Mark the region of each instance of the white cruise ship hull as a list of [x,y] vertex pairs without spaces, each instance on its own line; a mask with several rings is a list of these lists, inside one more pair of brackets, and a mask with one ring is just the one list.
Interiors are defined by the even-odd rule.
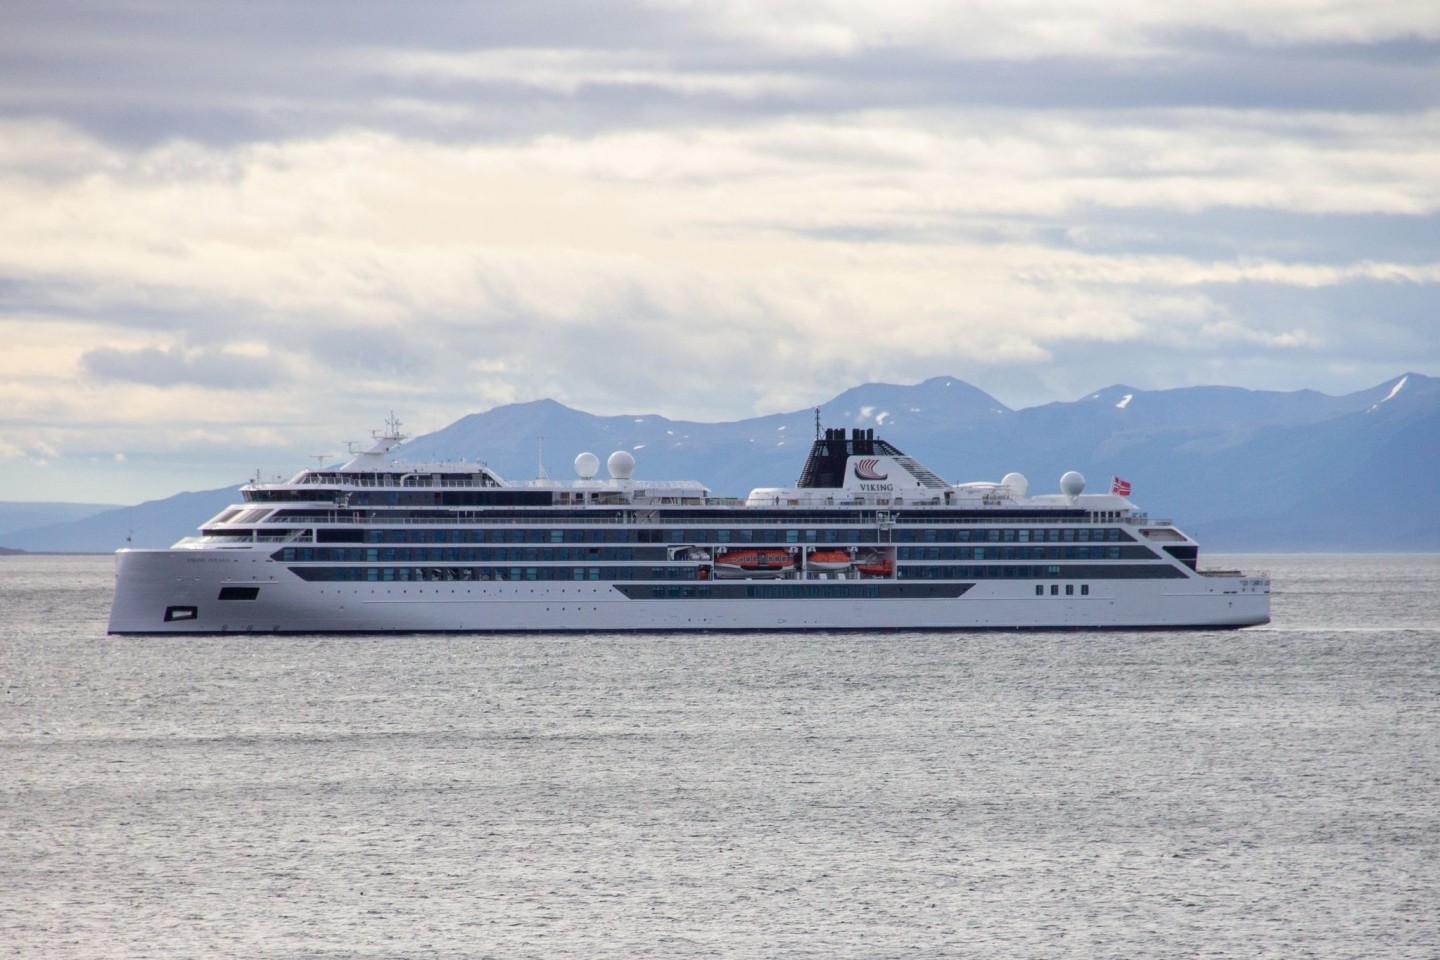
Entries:
[[1269,580],[1263,577],[1195,575],[1179,579],[1097,580],[1067,596],[1060,580],[1053,596],[1048,581],[839,581],[829,579],[707,583],[542,581],[312,582],[301,579],[262,549],[121,550],[117,555],[117,587],[109,625],[111,634],[153,634],[752,630],[1211,629],[1248,627],[1269,622]]

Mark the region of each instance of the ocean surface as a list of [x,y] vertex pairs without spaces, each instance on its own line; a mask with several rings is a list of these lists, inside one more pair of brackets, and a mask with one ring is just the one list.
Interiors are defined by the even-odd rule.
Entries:
[[17,957],[972,958],[1432,958],[1440,956],[1440,556],[1202,557],[1206,565],[1269,569],[1275,579],[1272,625],[1237,632],[290,637],[171,639],[106,637],[114,561],[107,557],[0,557],[0,955]]

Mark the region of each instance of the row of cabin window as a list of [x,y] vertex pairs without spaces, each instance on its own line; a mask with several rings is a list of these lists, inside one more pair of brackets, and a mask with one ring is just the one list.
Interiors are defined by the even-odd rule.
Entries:
[[[875,543],[875,529],[862,526],[853,528],[784,529],[724,528],[676,528],[656,529],[634,528],[461,528],[457,529],[413,528],[365,530],[365,543],[473,543],[649,543],[696,544]],[[1118,528],[1004,528],[978,529],[954,527],[896,527],[892,530],[890,540],[901,543],[1051,543],[1124,542],[1132,539]]]
[[[1076,585],[1072,584],[1064,584],[1064,596],[1074,596],[1076,592]],[[1050,584],[1048,591],[1049,596],[1060,596],[1060,584]],[[1090,584],[1079,584],[1079,594],[1083,596],[1088,596],[1090,592]],[[1042,596],[1046,594],[1046,586],[1038,583],[1035,588],[1035,596]]]
[[[753,599],[874,599],[881,597],[880,586],[864,583],[767,583],[760,584],[746,584],[746,598]],[[714,596],[711,585],[701,583],[656,585],[650,589],[650,597],[654,599],[706,599]]]
[[1139,544],[1115,545],[1033,545],[969,547],[897,547],[897,560],[985,560],[1100,559],[1155,559],[1155,554],[1148,548]]
[[695,580],[700,576],[696,567],[497,567],[462,566],[458,567],[298,567],[291,570],[307,582],[462,582],[652,580]]
[[1118,528],[1015,528],[993,529],[933,528],[912,529],[897,527],[892,537],[895,542],[1025,543],[1123,542],[1133,539]]
[[[392,547],[319,547],[285,547],[272,555],[272,559],[283,562],[412,562],[459,563],[482,562],[646,561],[667,559],[664,547]],[[1138,545],[1071,545],[1048,546],[897,547],[897,560],[944,560],[1153,559],[1154,555],[1148,548]]]
[[1158,563],[1141,564],[1123,563],[1090,564],[1063,565],[1016,564],[1008,565],[925,565],[911,564],[898,567],[897,576],[901,580],[920,579],[962,580],[977,579],[1106,579],[1182,579],[1187,576],[1184,571],[1170,564]]
[[272,554],[272,559],[283,562],[428,562],[434,563],[477,562],[632,561],[665,560],[667,552],[664,547],[479,547],[319,547],[286,547]]
[[[291,570],[306,581],[384,582],[585,581],[696,580],[701,578],[699,568],[691,566],[641,567],[558,566],[547,567],[451,566],[402,567],[358,566],[336,567],[296,567]],[[1055,565],[991,565],[987,566],[907,566],[898,568],[897,577],[903,580],[928,579],[962,580],[979,579],[1037,579],[1057,577],[1072,572]],[[1130,567],[1124,571],[1085,569],[1085,576],[1142,576],[1160,571]]]

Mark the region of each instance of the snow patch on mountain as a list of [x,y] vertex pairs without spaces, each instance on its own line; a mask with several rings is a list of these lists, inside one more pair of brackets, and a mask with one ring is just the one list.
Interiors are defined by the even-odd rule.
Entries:
[[1408,374],[1399,379],[1388,393],[1386,397],[1370,408],[1371,411],[1378,409],[1380,405],[1385,403],[1396,397],[1409,380]]

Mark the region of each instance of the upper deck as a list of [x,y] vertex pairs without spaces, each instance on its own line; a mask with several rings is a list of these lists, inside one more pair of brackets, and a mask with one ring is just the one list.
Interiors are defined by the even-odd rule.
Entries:
[[508,482],[482,462],[407,464],[387,456],[403,439],[394,420],[369,448],[340,467],[304,470],[289,479],[251,483],[242,488],[245,503],[228,508],[202,526],[201,537],[190,545],[365,538],[342,536],[343,529],[507,526],[516,528],[651,527],[661,538],[684,537],[684,529],[872,528],[877,531],[988,526],[1006,528],[1107,525],[1140,528],[1145,539],[1189,542],[1169,521],[1150,520],[1122,496],[1083,493],[1084,480],[1072,472],[1061,479],[1061,493],[1031,496],[1027,479],[1015,472],[998,481],[951,484],[871,431],[828,430],[817,437],[795,487],[759,487],[743,498],[715,496],[700,482],[635,479],[633,455],[619,450],[607,460],[608,477],[598,477],[600,460],[588,452],[576,457],[576,479]]

